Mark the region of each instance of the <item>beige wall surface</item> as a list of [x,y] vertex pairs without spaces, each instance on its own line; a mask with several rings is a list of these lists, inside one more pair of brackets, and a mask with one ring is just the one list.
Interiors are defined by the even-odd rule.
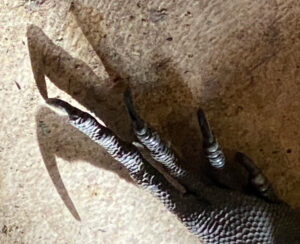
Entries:
[[299,0],[233,1],[210,0],[188,1],[184,0],[172,1],[107,0],[75,1],[43,0],[0,0],[0,163],[0,243],[201,243],[198,239],[189,233],[174,216],[167,211],[157,200],[134,184],[123,167],[113,160],[105,151],[69,125],[64,117],[51,110],[46,106],[42,96],[60,97],[82,109],[92,112],[121,137],[129,141],[134,139],[128,116],[122,102],[123,87],[130,86],[138,108],[143,118],[153,125],[180,153],[189,167],[196,169],[200,160],[201,139],[195,115],[198,107],[202,107],[207,113],[214,131],[223,147],[230,151],[240,150],[252,157],[267,175],[282,198],[295,207],[300,207],[300,4]]

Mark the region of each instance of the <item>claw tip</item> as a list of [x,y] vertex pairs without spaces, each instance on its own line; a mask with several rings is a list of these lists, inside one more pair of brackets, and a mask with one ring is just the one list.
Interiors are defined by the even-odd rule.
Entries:
[[124,101],[127,108],[127,110],[131,119],[133,123],[133,125],[136,131],[139,131],[143,129],[144,127],[144,123],[136,111],[132,101],[132,98],[130,89],[127,89],[124,93]]
[[57,98],[48,98],[47,100],[46,98],[46,103],[52,108],[56,108],[59,112],[63,112],[63,113],[68,115],[70,116],[76,109],[68,103],[64,101]]

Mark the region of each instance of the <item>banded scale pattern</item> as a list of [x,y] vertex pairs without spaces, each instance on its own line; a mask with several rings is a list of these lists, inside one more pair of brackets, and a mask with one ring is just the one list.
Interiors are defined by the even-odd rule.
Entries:
[[267,241],[271,238],[274,231],[269,223],[276,214],[272,208],[268,209],[263,209],[267,206],[262,204],[257,200],[254,205],[248,204],[252,202],[250,199],[239,199],[241,196],[235,196],[235,201],[241,201],[240,207],[231,206],[232,202],[222,202],[216,201],[213,208],[210,206],[206,206],[191,195],[185,196],[177,192],[170,183],[151,166],[134,147],[122,141],[107,128],[98,123],[93,117],[86,113],[83,113],[78,116],[73,117],[70,121],[71,124],[107,150],[108,153],[127,168],[130,174],[135,181],[145,189],[150,191],[156,197],[166,206],[168,210],[176,214],[187,227],[192,232],[208,243],[222,243],[226,244],[243,243],[273,243]]
[[[48,104],[59,108],[67,113],[71,124],[100,145],[114,158],[122,164],[128,169],[129,173],[136,183],[149,191],[163,203],[169,211],[177,215],[180,221],[193,233],[206,243],[237,244],[249,243],[254,244],[260,243],[265,244],[299,244],[300,240],[300,213],[292,209],[286,204],[278,201],[274,202],[270,199],[264,199],[259,195],[248,195],[245,193],[222,188],[216,186],[206,185],[197,178],[190,178],[189,185],[183,185],[188,189],[194,188],[194,185],[200,188],[196,191],[189,191],[182,193],[175,188],[172,184],[149,163],[145,160],[139,151],[131,144],[120,140],[112,131],[98,123],[96,119],[89,114],[81,111],[67,103],[58,99],[47,99]],[[150,130],[144,130],[145,134],[139,140],[148,145],[149,149],[154,157],[161,154],[161,159],[171,159],[173,155],[171,149],[166,149],[160,150],[153,154],[157,148],[164,148],[166,147],[158,135]],[[177,157],[171,163],[177,166]],[[180,173],[177,178],[181,178]],[[164,152],[167,156],[163,156]]]
[[206,145],[203,146],[204,150],[205,156],[212,167],[216,168],[220,168],[224,167],[225,163],[225,157],[219,144],[215,139],[211,144],[206,146]]
[[143,128],[142,132],[135,130],[135,133],[138,139],[150,152],[153,159],[163,164],[168,170],[171,175],[177,177],[184,177],[186,174],[186,172],[179,164],[177,155],[163,142],[157,132],[153,131],[148,125],[144,124],[144,128]]
[[212,131],[204,113],[203,110],[199,109],[197,114],[198,120],[203,138],[203,148],[205,155],[205,156],[210,164],[213,168],[223,168],[225,165],[225,157],[224,155],[221,147],[217,141]]
[[[47,102],[50,105],[60,109],[68,114],[69,118],[69,123],[91,139],[92,140],[102,146],[110,155],[127,168],[131,177],[142,187],[149,190],[155,197],[159,198],[166,207],[171,211],[177,213],[186,208],[183,200],[187,198],[176,190],[151,164],[146,161],[134,145],[123,141],[114,134],[111,130],[97,122],[97,120],[89,114],[82,111],[59,99],[48,99]],[[179,215],[184,215],[184,212]]]

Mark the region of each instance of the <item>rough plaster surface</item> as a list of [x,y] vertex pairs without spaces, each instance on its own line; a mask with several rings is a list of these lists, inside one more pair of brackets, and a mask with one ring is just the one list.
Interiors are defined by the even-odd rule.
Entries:
[[114,1],[110,0],[92,1],[31,1],[11,1],[1,0],[0,5],[0,64],[0,114],[1,118],[0,143],[0,243],[200,243],[157,200],[134,185],[123,168],[109,157],[104,151],[66,123],[65,119],[46,107],[41,95],[46,96],[45,80],[49,97],[59,96],[79,107],[91,111],[124,139],[133,140],[129,120],[122,104],[122,92],[127,85],[131,86],[140,113],[147,120],[168,140],[179,150],[187,165],[196,170],[199,163],[201,141],[195,117],[195,110],[200,106],[206,110],[219,141],[230,151],[240,150],[251,156],[264,171],[282,197],[296,208],[300,206],[300,44],[300,4],[298,0],[186,1],[182,0],[174,1]]

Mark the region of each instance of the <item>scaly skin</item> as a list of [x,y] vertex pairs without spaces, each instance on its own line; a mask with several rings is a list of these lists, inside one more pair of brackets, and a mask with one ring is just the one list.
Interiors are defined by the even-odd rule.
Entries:
[[[144,158],[135,146],[120,139],[110,130],[100,124],[89,114],[81,111],[60,99],[48,99],[47,104],[59,108],[67,113],[71,124],[104,148],[114,158],[127,168],[131,177],[135,180],[137,184],[148,190],[164,204],[168,210],[177,215],[181,222],[194,234],[206,243],[220,243],[224,244],[247,243],[266,243],[293,244],[300,243],[300,213],[293,210],[285,203],[278,199],[268,181],[250,159],[242,154],[237,155],[239,160],[249,172],[250,179],[249,183],[257,193],[253,195],[204,183],[197,176],[180,166],[178,156],[164,143],[156,132],[139,117],[133,106],[129,91],[125,95],[125,101],[128,111],[133,123],[134,130],[140,142],[147,148],[154,159],[162,164],[169,172],[185,189],[184,193],[178,190],[148,162]],[[219,145],[213,136],[203,112],[200,110],[198,114],[199,122],[204,139],[204,149],[208,160],[212,167],[223,169],[225,162],[225,157]]]

